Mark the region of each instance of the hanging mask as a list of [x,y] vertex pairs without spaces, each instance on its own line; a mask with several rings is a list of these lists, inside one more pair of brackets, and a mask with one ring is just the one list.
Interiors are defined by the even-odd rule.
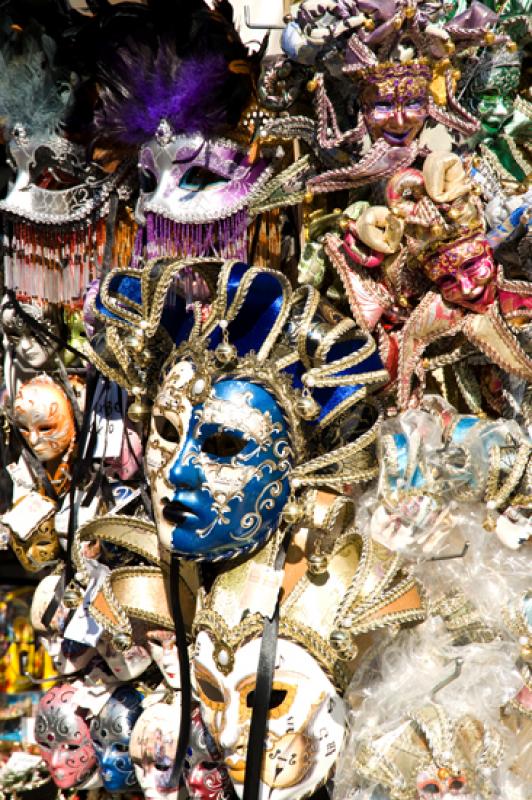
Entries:
[[439,288],[444,299],[449,302],[479,313],[485,312],[494,301],[496,294],[496,267],[491,249],[483,233],[459,239],[439,247],[436,253],[423,260],[423,268],[426,274]]
[[94,746],[91,740],[89,728],[76,703],[77,690],[69,684],[63,684],[48,691],[41,699],[38,706],[35,725],[35,737],[41,753],[54,782],[61,789],[68,789],[83,786],[97,769],[97,760]]
[[221,800],[234,797],[234,789],[219,752],[201,717],[200,709],[196,707],[192,711],[190,740],[183,766],[183,777],[190,800]]
[[[43,335],[38,335],[35,331],[9,304],[9,296],[4,296],[0,313],[0,327],[4,336],[4,346],[13,348],[14,358],[23,368],[29,368],[39,370],[50,366],[59,348],[59,344]],[[22,302],[21,306],[24,312],[43,325],[58,337],[61,333],[59,323],[45,317],[43,310],[38,306]]]
[[388,68],[376,68],[374,74],[365,75],[361,96],[362,111],[367,128],[373,141],[382,138],[390,145],[400,147],[412,144],[420,133],[429,114],[429,86],[431,71],[429,67],[418,63],[406,66],[396,64]]
[[[398,589],[393,577],[394,568],[387,573],[391,589],[382,589],[382,571],[389,554],[366,540],[359,553],[355,538],[345,533],[340,536],[323,572],[324,579],[315,582],[305,574],[281,603],[273,682],[266,727],[260,796],[279,800],[304,798],[326,782],[333,770],[345,737],[347,710],[342,695],[353,671],[358,650],[357,631],[368,630],[362,619],[367,614],[373,628],[384,626],[396,617],[393,611]],[[267,576],[280,543],[279,534],[251,559],[228,571],[217,578],[202,610],[197,613],[193,628],[196,633],[193,672],[203,720],[218,749],[239,797],[243,795],[250,724],[257,693],[257,668],[262,641],[263,619],[268,612]],[[343,602],[364,563],[372,576],[365,584],[366,598],[357,597],[349,611]],[[402,583],[400,592],[407,601],[401,606],[414,617],[420,613],[420,599],[414,584],[410,581]],[[338,504],[335,513],[343,517]],[[303,539],[297,545],[304,551]],[[350,505],[341,505],[346,513]]]
[[66,394],[62,388],[46,375],[41,375],[21,386],[15,399],[15,423],[29,446],[39,461],[46,462],[59,458],[67,451],[71,451],[75,443],[75,428],[73,412]]
[[173,632],[166,630],[149,630],[147,633],[147,648],[162,674],[169,687],[175,690],[180,689],[181,683],[180,683],[179,660],[176,644],[176,638]]
[[129,686],[120,686],[113,693],[98,715],[91,721],[90,732],[98,761],[99,770],[105,789],[110,792],[118,792],[129,791],[137,787],[135,772],[128,748],[134,724],[142,712],[141,702],[143,697],[138,691]]
[[141,788],[146,800],[177,800],[180,777],[172,775],[179,733],[176,729],[176,723],[180,714],[180,700],[178,694],[173,703],[157,703],[144,710],[134,725],[129,746],[129,750],[137,781]]
[[[85,331],[82,312],[75,310],[70,313],[67,318],[68,334],[68,345],[81,352],[87,339]],[[63,361],[67,367],[73,366],[76,362],[78,357],[66,348],[63,355]]]
[[[10,541],[11,548],[24,569],[30,572],[36,572],[56,562],[61,552],[61,548],[54,524],[54,517],[52,516],[39,524],[30,534],[28,538],[19,538],[13,530]],[[14,513],[17,507],[13,509]]]
[[27,672],[35,677],[39,677],[39,663],[42,659],[35,641],[35,635],[30,622],[30,614],[29,603],[31,599],[31,590],[28,586],[13,590],[0,592],[0,694],[11,694],[28,691],[32,688],[31,681],[23,672]]
[[159,537],[164,548],[178,553],[184,557],[225,557],[257,547],[277,527],[290,490],[288,478],[292,461],[287,425],[280,408],[273,396],[260,386],[246,381],[224,380],[214,385],[210,394],[200,403],[194,403],[194,388],[189,401],[185,394],[176,394],[184,370],[193,368],[186,362],[177,365],[169,374],[157,398],[152,420],[152,430],[146,458]]
[[152,659],[148,651],[143,647],[139,645],[135,645],[125,650],[118,649],[113,643],[110,637],[106,636],[102,636],[97,644],[97,650],[108,666],[115,677],[122,681],[127,681],[132,680],[140,676],[152,663]]
[[519,89],[521,70],[520,58],[518,52],[510,52],[505,48],[501,48],[492,53],[485,52],[474,70],[472,78],[467,86],[466,99],[472,111],[479,117],[484,131],[490,136],[495,136],[502,131],[506,123],[510,121],[514,112],[514,100]]

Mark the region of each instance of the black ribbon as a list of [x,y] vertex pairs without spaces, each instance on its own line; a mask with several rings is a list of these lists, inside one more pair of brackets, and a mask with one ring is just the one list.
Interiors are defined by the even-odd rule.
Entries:
[[[259,657],[255,693],[247,749],[243,800],[258,800],[264,750],[264,746],[275,666],[280,610],[280,596],[278,596],[273,616],[265,619]],[[291,528],[288,529],[283,539],[275,561],[275,570],[281,570],[284,566],[288,546],[291,536]]]
[[181,773],[183,763],[186,755],[190,737],[191,719],[191,692],[190,669],[186,632],[180,601],[180,562],[176,554],[172,554],[170,573],[170,588],[172,603],[172,609],[176,638],[176,645],[178,654],[181,690],[181,706],[179,735],[176,753],[172,771],[171,780],[177,784]]

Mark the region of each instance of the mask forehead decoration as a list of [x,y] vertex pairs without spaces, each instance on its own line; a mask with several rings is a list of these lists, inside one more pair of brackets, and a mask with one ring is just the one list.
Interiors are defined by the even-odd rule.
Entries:
[[[383,548],[346,528],[327,555],[327,568],[324,581],[315,581],[310,572],[305,573],[281,604],[273,686],[266,732],[266,751],[261,778],[263,791],[276,798],[301,797],[316,790],[330,776],[343,743],[346,723],[346,709],[342,696],[354,670],[360,644],[359,635],[394,623],[423,618],[424,612],[414,580],[401,574],[398,560]],[[246,753],[257,678],[256,671],[263,627],[263,617],[260,612],[250,613],[249,606],[255,572],[274,562],[280,539],[277,535],[254,558],[218,577],[202,609],[196,616],[193,627],[196,638],[193,668],[203,719],[223,757],[238,794],[242,796],[246,762]],[[366,574],[363,596],[354,594],[350,588],[361,580],[360,569]]]
[[503,753],[502,740],[498,731],[470,715],[452,719],[442,706],[433,704],[422,707],[412,714],[410,720],[379,738],[361,742],[354,756],[354,770],[366,780],[385,787],[389,793],[390,800],[427,800],[432,797],[451,798],[457,796],[468,798],[490,795],[490,773],[498,766]]
[[[341,317],[309,287],[294,292],[284,274],[228,261],[217,276],[217,288],[211,283],[219,270],[216,264],[197,260],[192,267],[213,286],[212,311],[207,319],[184,314],[176,307],[172,313],[174,351],[166,339],[167,362],[161,371],[161,361],[144,362],[145,378],[132,384],[149,386],[155,400],[146,463],[154,500],[154,510],[165,559],[172,550],[187,558],[208,559],[229,558],[258,547],[277,529],[296,479],[301,487],[324,483],[343,485],[349,472],[352,481],[368,474],[364,449],[373,439],[372,427],[361,436],[343,426],[357,402],[386,379],[372,339],[358,331],[352,322]],[[110,294],[120,286],[132,290],[133,271],[102,287],[100,306],[108,335],[115,341],[113,329],[130,331],[130,323],[118,318],[121,313]],[[140,315],[136,328],[142,330],[147,353],[169,318],[162,307],[149,309],[147,298],[137,305]],[[155,278],[160,298],[188,264],[170,265]],[[136,358],[134,351],[125,351],[123,378],[113,374],[131,388]],[[319,476],[327,464],[335,468],[324,479]],[[312,435],[314,448],[307,450],[306,435]],[[105,361],[94,354],[100,369],[107,370]]]
[[[34,23],[13,34],[16,40],[7,42],[3,55],[3,69],[0,78],[0,114],[15,176],[5,199],[0,202],[0,211],[5,233],[5,286],[27,296],[43,298],[51,302],[66,302],[80,298],[87,283],[96,276],[103,262],[103,244],[106,239],[106,219],[110,212],[112,195],[125,199],[132,193],[130,183],[131,163],[123,160],[113,173],[87,161],[85,145],[67,139],[73,109],[87,97],[78,98],[79,79],[67,69],[55,65],[56,43]],[[122,256],[127,254],[127,238],[132,239],[131,225],[125,225],[120,214],[120,225],[116,226],[115,250],[122,246]],[[88,115],[85,107],[82,116]]]
[[[305,89],[311,92],[314,111],[314,136],[325,169],[306,183],[309,191],[319,193],[356,188],[391,176],[399,166],[406,167],[413,163],[425,134],[430,138],[430,123],[435,122],[466,138],[479,130],[480,124],[459,100],[457,89],[463,63],[467,65],[472,51],[510,43],[510,37],[500,30],[493,31],[499,16],[481,3],[443,20],[442,10],[424,2],[357,3],[347,10],[339,3],[316,4],[311,0],[299,4],[282,38],[285,56],[264,68],[259,91],[263,103],[274,110],[288,109],[296,99],[306,101]],[[301,127],[299,118],[289,119],[286,129]],[[337,166],[330,167],[331,160],[337,160]]]
[[41,751],[41,755],[47,766],[54,781],[59,788],[66,789],[82,786],[97,768],[97,760],[88,725],[81,713],[76,701],[77,689],[69,684],[63,684],[48,691],[41,699],[38,706],[35,728],[35,737]]
[[[135,215],[143,225],[136,242],[133,265],[138,266],[144,258],[160,256],[189,257],[213,255],[245,259],[247,254],[248,227],[259,211],[295,202],[303,187],[292,167],[287,172],[286,192],[279,192],[279,176],[273,180],[283,154],[281,144],[258,144],[258,135],[265,113],[259,106],[254,92],[259,69],[259,57],[248,52],[234,26],[230,6],[223,4],[212,11],[201,3],[191,11],[181,10],[176,20],[169,15],[164,32],[160,30],[150,46],[118,49],[112,69],[107,70],[98,124],[104,138],[123,146],[140,148],[139,167],[140,192]],[[276,202],[270,203],[270,192],[276,192]]]
[[129,744],[134,724],[139,717],[142,711],[141,703],[143,695],[132,687],[128,686],[120,686],[113,693],[98,715],[91,720],[90,732],[96,753],[101,777],[106,790],[112,792],[130,791],[137,786],[135,772],[129,752]]
[[15,421],[24,438],[38,459],[43,462],[51,461],[71,452],[75,445],[75,428],[73,412],[65,391],[49,377],[43,374],[21,386],[15,399]]

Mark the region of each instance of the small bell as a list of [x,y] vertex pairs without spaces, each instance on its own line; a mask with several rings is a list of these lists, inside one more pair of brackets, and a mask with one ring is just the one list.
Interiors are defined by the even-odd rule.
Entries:
[[303,516],[303,510],[296,500],[292,496],[287,502],[283,510],[282,515],[285,522],[291,525],[295,524],[301,520]]
[[65,590],[62,598],[62,602],[65,607],[71,609],[76,608],[80,604],[82,597],[80,590],[75,585],[71,583]]
[[315,553],[309,556],[308,563],[308,571],[311,575],[316,576],[322,575],[327,572],[328,562],[327,556],[323,554]]
[[125,632],[121,632],[114,635],[112,639],[112,643],[115,648],[120,651],[123,652],[129,649],[132,645],[131,638],[129,634]]
[[139,396],[135,396],[135,400],[130,406],[128,410],[128,416],[130,420],[136,423],[143,423],[149,419],[151,415],[151,404],[145,400],[141,399]]
[[330,635],[329,639],[331,647],[336,651],[338,655],[343,656],[348,655],[350,650],[351,638],[349,634],[343,631],[336,629]]
[[320,408],[318,404],[307,390],[303,392],[296,402],[296,408],[297,412],[302,419],[307,420],[313,419],[319,414]]
[[235,347],[227,341],[222,341],[216,348],[214,352],[217,360],[220,364],[224,365],[228,365],[232,363],[236,360],[237,356],[237,351]]

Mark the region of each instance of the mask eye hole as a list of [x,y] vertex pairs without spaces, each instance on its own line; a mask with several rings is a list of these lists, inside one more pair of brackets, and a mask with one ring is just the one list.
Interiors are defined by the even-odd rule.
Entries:
[[153,423],[156,431],[159,436],[169,442],[176,443],[180,441],[180,433],[170,420],[161,415],[154,415],[153,419]]
[[127,744],[120,743],[116,743],[115,746],[115,750],[120,753],[128,753],[128,749],[129,749]]
[[205,677],[197,675],[197,681],[198,689],[202,700],[210,707],[215,710],[218,710],[224,707],[224,696],[220,688]]
[[187,170],[181,179],[179,184],[180,188],[190,191],[196,192],[215,187],[219,185],[228,183],[228,179],[221,175],[201,166],[194,166]]
[[449,783],[449,790],[453,792],[458,792],[464,789],[465,784],[465,780],[462,778],[452,778]]
[[221,431],[210,436],[204,441],[201,448],[204,453],[217,457],[224,458],[233,457],[242,451],[247,446],[247,440],[239,436],[227,432]]
[[440,787],[435,781],[429,781],[421,785],[420,790],[425,793],[429,795],[436,796],[440,794]]
[[[287,694],[287,691],[283,689],[272,689],[268,708],[271,710],[279,708],[286,698]],[[248,693],[246,700],[246,704],[248,708],[253,708],[255,700],[255,690]]]

